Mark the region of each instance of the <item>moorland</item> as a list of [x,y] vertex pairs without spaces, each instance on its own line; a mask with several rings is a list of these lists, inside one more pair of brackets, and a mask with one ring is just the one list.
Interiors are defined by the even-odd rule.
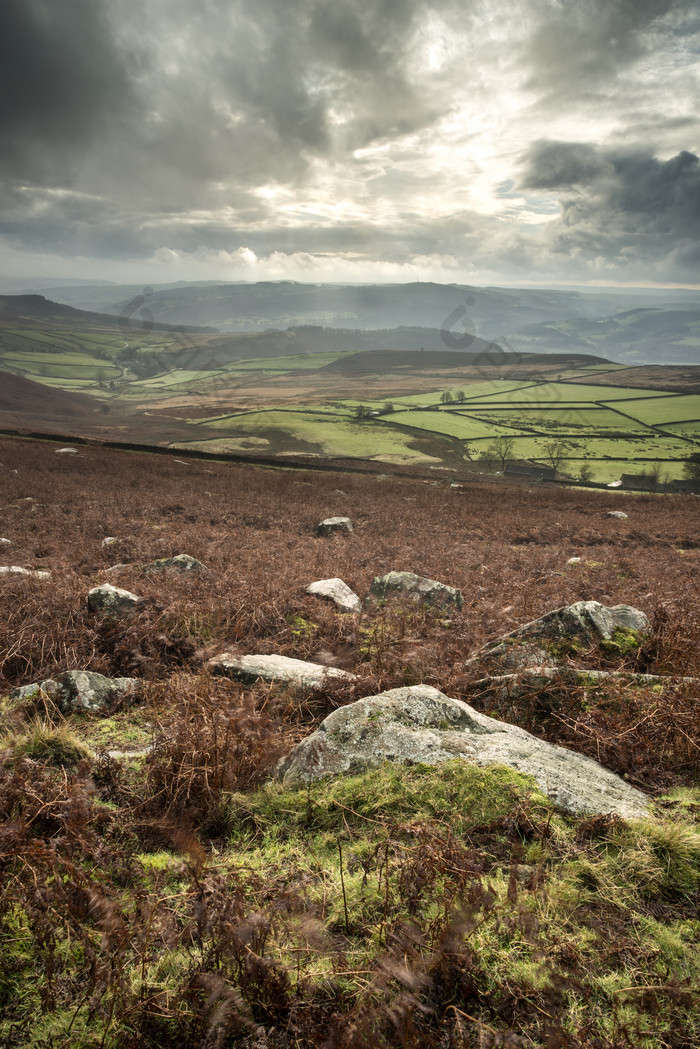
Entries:
[[[2,563],[51,574],[0,576],[0,695],[72,668],[137,679],[137,692],[101,712],[62,712],[45,693],[3,702],[0,751],[0,1033],[7,1047],[317,1047],[533,1047],[688,1049],[700,1040],[696,954],[700,937],[699,624],[697,505],[695,497],[488,484],[476,474],[460,488],[450,488],[451,474],[429,478],[314,472],[172,458],[87,446],[60,456],[49,442],[0,436]],[[571,750],[593,757],[648,795],[648,818],[564,814],[518,772],[454,762],[435,767],[394,765],[293,790],[274,781],[275,762],[333,710],[359,697],[421,682]],[[566,650],[560,658],[584,668],[616,671],[610,680],[584,676],[565,689],[541,685],[514,704],[481,694],[472,657],[484,643],[554,608],[583,599],[634,605],[649,616],[650,632],[631,643]],[[373,577],[394,569],[413,571],[462,589],[464,606],[447,619],[422,606],[395,604],[344,615],[304,590],[312,580],[340,576],[362,597]],[[221,650],[287,654],[355,672],[358,679],[311,692],[211,676],[206,662]],[[127,619],[101,619],[86,610],[87,590],[108,580],[144,598]],[[207,568],[197,576],[143,571],[152,560],[185,552]],[[353,535],[318,538],[316,522],[335,513],[352,517]],[[657,675],[645,684],[632,671]]]

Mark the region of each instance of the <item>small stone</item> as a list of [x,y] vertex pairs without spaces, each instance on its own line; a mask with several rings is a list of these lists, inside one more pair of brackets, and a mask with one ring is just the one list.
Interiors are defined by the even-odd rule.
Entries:
[[460,590],[434,580],[416,575],[410,572],[399,572],[395,571],[373,579],[369,592],[365,599],[365,606],[368,607],[382,600],[402,598],[415,602],[446,609],[451,606],[461,610],[463,602],[462,594]]
[[193,573],[198,574],[205,570],[205,566],[195,558],[187,554],[181,554],[168,558],[158,559],[142,567],[143,572],[148,572],[174,570],[182,574],[189,573]]
[[117,543],[118,541],[117,537],[109,536],[104,538],[101,542],[101,547],[104,548],[108,547]]
[[628,519],[628,515],[621,511],[609,511],[606,515],[607,517],[622,520]]
[[110,584],[103,584],[93,588],[88,592],[87,599],[88,610],[97,614],[119,617],[132,611],[140,604],[142,599],[129,591],[115,587]]
[[73,455],[77,454],[77,449],[73,447],[64,447],[55,449],[55,454],[62,454]]
[[571,564],[572,565],[581,563],[584,559],[581,557],[572,557],[568,559],[567,564]]
[[356,680],[356,676],[343,670],[279,655],[263,655],[249,654],[241,657],[225,652],[209,661],[207,665],[213,673],[235,678],[251,684],[260,679],[267,681],[280,681],[300,688],[319,689],[328,684],[329,680],[349,683]]
[[353,533],[354,529],[350,518],[337,516],[325,519],[317,524],[317,534],[320,536],[326,536],[338,533],[344,533],[348,534]]
[[0,537],[0,546],[7,546],[12,545],[12,543],[10,539],[2,537]]
[[344,611],[353,613],[360,612],[362,608],[361,602],[359,598],[344,581],[339,578],[335,577],[314,582],[306,586],[306,592],[333,601],[335,605]]

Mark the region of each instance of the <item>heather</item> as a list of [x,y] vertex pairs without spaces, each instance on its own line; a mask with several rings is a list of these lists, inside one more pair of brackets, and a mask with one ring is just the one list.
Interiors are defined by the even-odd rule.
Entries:
[[[51,571],[50,581],[13,576],[0,579],[0,694],[71,668],[139,679],[138,694],[103,714],[62,715],[44,695],[25,702],[3,701],[0,782],[3,960],[0,964],[0,1028],[9,1046],[361,1046],[691,1046],[700,1034],[692,957],[697,953],[700,852],[697,827],[700,708],[694,677],[700,676],[697,503],[691,496],[638,495],[473,482],[450,490],[448,471],[422,478],[307,472],[158,457],[86,446],[75,456],[58,456],[47,442],[1,440],[3,563]],[[336,707],[363,695],[419,681],[599,761],[643,789],[654,802],[648,821],[563,817],[522,774],[450,763],[433,769],[392,767],[290,792],[269,779],[275,762]],[[559,655],[571,664],[620,672],[615,678],[536,688],[516,701],[483,693],[472,657],[488,641],[556,607],[581,600],[631,604],[647,613],[653,630],[644,638]],[[362,597],[374,578],[397,568],[460,587],[464,606],[448,618],[401,602],[346,616],[304,591],[310,581],[339,576]],[[306,693],[260,683],[251,687],[209,675],[206,661],[222,651],[280,653],[351,670],[359,680]],[[107,580],[143,596],[143,605],[124,620],[100,619],[87,611],[86,591]],[[207,567],[199,576],[144,572],[142,565],[187,552]],[[324,517],[348,514],[356,528],[352,536],[317,537],[314,527]],[[633,672],[669,676],[664,688],[624,678]],[[625,510],[628,520],[606,518],[609,509]]]

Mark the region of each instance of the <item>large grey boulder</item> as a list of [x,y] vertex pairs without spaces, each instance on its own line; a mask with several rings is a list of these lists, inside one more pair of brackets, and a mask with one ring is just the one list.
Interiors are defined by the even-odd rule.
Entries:
[[360,599],[342,579],[335,577],[310,583],[306,588],[306,592],[330,600],[343,611],[353,613],[360,612],[362,608]]
[[348,534],[353,533],[354,529],[350,517],[335,516],[337,517],[330,517],[321,521],[317,526],[317,534],[320,536],[327,536],[338,533],[343,533]]
[[99,615],[105,615],[117,617],[127,614],[137,608],[141,601],[140,597],[129,591],[115,587],[110,584],[103,584],[93,588],[88,592],[87,599],[88,610]]
[[21,576],[45,580],[50,578],[51,572],[44,570],[36,570],[26,569],[22,567],[13,565],[11,566],[0,566],[0,576]]
[[87,671],[68,671],[51,678],[15,689],[8,698],[22,700],[36,698],[41,690],[48,695],[65,714],[78,710],[99,711],[109,707],[116,699],[133,694],[139,685],[138,680],[133,678],[108,678],[100,674]]
[[365,606],[370,607],[380,601],[402,598],[417,603],[425,604],[445,610],[462,608],[463,600],[461,590],[439,582],[410,572],[393,571],[383,576],[374,578],[365,600]]
[[199,561],[193,557],[187,554],[179,554],[172,557],[159,559],[143,566],[142,570],[146,572],[155,572],[160,571],[173,570],[183,574],[191,573],[198,574],[205,570],[205,566]]
[[230,653],[224,653],[208,661],[207,665],[212,673],[232,677],[251,684],[258,680],[283,682],[299,688],[320,689],[332,681],[349,683],[356,680],[356,676],[339,669],[280,655],[263,655],[251,654],[238,657]]
[[593,760],[536,738],[523,729],[490,718],[461,701],[450,698],[431,686],[418,685],[396,689],[363,699],[333,711],[314,733],[301,742],[277,766],[277,775],[286,786],[297,787],[327,776],[350,774],[381,765],[384,761],[433,765],[459,758],[480,766],[505,765],[533,777],[542,792],[560,808],[571,813],[614,813],[625,818],[643,817],[648,806],[645,795]]

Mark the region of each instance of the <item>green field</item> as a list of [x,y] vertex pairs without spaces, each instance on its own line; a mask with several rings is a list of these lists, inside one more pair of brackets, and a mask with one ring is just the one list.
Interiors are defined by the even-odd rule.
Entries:
[[[427,460],[429,456],[408,446],[414,438],[372,420],[357,420],[339,415],[293,411],[263,410],[219,419],[216,426],[238,440],[247,437],[266,439],[270,451],[290,451],[299,450],[329,456],[347,456],[398,462]],[[216,438],[217,450],[226,450],[221,438]]]
[[700,442],[700,419],[688,422],[665,424],[664,429],[670,432],[675,433],[690,439],[694,439],[696,442]]
[[[209,355],[206,337],[184,341],[178,332],[143,331],[136,323],[132,331],[0,328],[0,367],[64,390],[101,391],[125,407],[149,407],[173,395],[192,397],[192,405],[207,404],[205,397],[226,392],[233,398],[254,389],[250,412],[205,418],[192,411],[190,445],[215,451],[247,451],[365,458],[400,463],[473,461],[485,455],[485,469],[495,469],[489,447],[503,437],[514,439],[510,458],[546,464],[555,456],[560,471],[576,477],[584,462],[596,480],[610,482],[624,472],[642,472],[656,459],[667,477],[681,477],[684,460],[700,445],[700,395],[590,384],[585,376],[614,371],[626,365],[601,364],[563,368],[556,378],[481,378],[477,366],[444,380],[426,374],[367,376],[371,397],[362,399],[363,378],[337,375],[338,386],[354,391],[350,397],[333,400],[334,374],[319,372],[326,402],[318,404],[308,392],[317,380],[308,375],[347,355],[340,352],[295,354],[233,361],[217,358],[216,344]],[[279,399],[280,387],[289,389],[288,407],[261,404],[266,376]],[[362,408],[378,414],[358,419]],[[218,362],[216,368],[205,368],[210,359]],[[377,398],[377,388],[388,392]]]
[[[649,433],[649,428],[640,422],[613,410],[579,403],[555,408],[524,407],[495,409],[488,407],[478,413],[478,417],[496,426],[541,431],[556,436],[563,434],[580,434],[592,432],[624,432]],[[476,407],[471,413],[463,410],[458,413],[467,418],[477,415]]]
[[538,404],[557,403],[590,403],[620,401],[650,397],[654,399],[672,397],[671,393],[609,386],[558,382],[543,382],[518,386],[481,399],[494,403],[498,402],[519,403],[529,402]]
[[655,425],[692,420],[700,420],[700,395],[667,395],[644,400],[638,399],[630,401],[624,405],[624,411],[649,425]]
[[466,414],[460,415],[436,411],[398,411],[383,417],[386,422],[399,424],[443,434],[466,440],[483,437],[496,437],[505,432],[506,428],[473,418]]
[[[265,440],[270,450],[296,440],[321,454],[356,456],[394,461],[420,461],[425,450],[408,447],[415,440],[401,429],[423,432],[426,440],[450,439],[442,448],[453,458],[461,448],[465,460],[480,459],[501,436],[514,439],[509,458],[551,464],[553,441],[561,445],[556,452],[559,470],[576,477],[585,462],[595,480],[610,482],[624,473],[643,472],[658,460],[664,477],[682,477],[683,462],[696,447],[697,424],[682,422],[683,418],[700,418],[700,395],[675,395],[666,391],[618,388],[580,383],[486,380],[380,399],[345,399],[320,405],[294,405],[294,410],[267,410],[197,421],[227,434],[219,440],[236,441],[236,448],[246,447],[245,440]],[[653,430],[654,422],[678,418],[672,434]],[[264,361],[271,372],[278,372],[277,364],[289,365],[290,357]],[[359,406],[380,414],[366,419],[354,418]],[[441,403],[445,392],[455,399],[448,404]],[[462,390],[465,400],[455,400]]]

